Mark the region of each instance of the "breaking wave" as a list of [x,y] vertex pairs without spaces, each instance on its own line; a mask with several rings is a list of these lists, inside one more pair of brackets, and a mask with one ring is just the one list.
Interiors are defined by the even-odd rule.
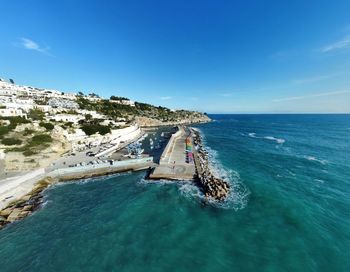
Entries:
[[204,195],[198,188],[198,187],[192,184],[183,184],[180,188],[181,193],[189,197],[199,198],[215,207],[227,209],[233,209],[237,211],[246,207],[250,193],[249,189],[243,184],[240,178],[239,173],[231,169],[227,169],[223,166],[218,158],[218,152],[208,146],[205,135],[201,130],[197,128],[201,135],[203,143],[208,154],[209,167],[213,175],[217,177],[222,179],[230,184],[231,188],[229,195],[224,201],[220,202],[213,200],[206,199]]
[[282,144],[286,141],[285,140],[280,138],[276,138],[272,136],[268,136],[264,137],[264,139],[271,140],[276,142],[280,144]]
[[260,137],[262,136],[257,136],[256,133],[252,132],[253,133],[248,133],[248,136],[252,138],[262,139],[271,140],[269,141],[274,141],[279,144],[283,144],[285,141],[285,139],[281,138],[277,138],[272,136],[268,136]]
[[147,180],[143,178],[138,183],[147,185],[152,184],[156,184],[161,186],[166,185],[173,184],[177,185],[180,192],[183,196],[194,201],[205,203],[217,208],[232,209],[236,211],[245,208],[248,202],[250,192],[246,186],[241,182],[239,174],[233,170],[228,170],[224,168],[218,159],[218,153],[206,145],[204,135],[200,129],[195,128],[201,134],[205,148],[208,152],[209,166],[213,174],[217,177],[222,179],[230,184],[231,188],[230,192],[227,198],[223,201],[219,202],[212,199],[207,199],[198,186],[192,182],[187,181],[163,180],[165,179],[157,180]]
[[322,164],[323,165],[324,165],[328,162],[325,160],[319,159],[313,156],[305,156],[304,158],[310,161],[318,162]]

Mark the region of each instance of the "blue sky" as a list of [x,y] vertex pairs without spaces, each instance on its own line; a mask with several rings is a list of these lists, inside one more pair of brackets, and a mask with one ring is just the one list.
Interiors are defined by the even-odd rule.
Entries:
[[58,89],[65,91],[93,91],[105,97],[112,95],[128,96],[132,99],[173,108],[183,108],[215,113],[350,112],[350,1],[297,0],[293,1],[220,1],[154,1],[150,0],[100,1],[42,1],[38,0],[16,1],[0,1],[1,7],[0,40],[0,78],[13,78],[19,84]]

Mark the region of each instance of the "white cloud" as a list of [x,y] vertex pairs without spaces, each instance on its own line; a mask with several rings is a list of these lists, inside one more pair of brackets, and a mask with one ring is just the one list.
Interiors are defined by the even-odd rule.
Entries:
[[43,47],[41,46],[36,42],[30,39],[26,38],[22,37],[24,38],[20,38],[20,42],[19,46],[25,49],[32,50],[49,55],[52,55],[49,52],[49,47]]
[[321,52],[326,53],[334,51],[343,49],[350,48],[350,36],[348,36],[344,38],[344,39],[334,43],[326,46],[322,48],[321,47]]
[[345,94],[350,93],[350,90],[344,90],[340,91],[326,92],[313,94],[302,96],[298,96],[290,97],[275,99],[274,98],[273,102],[280,102],[289,101],[305,99],[310,98],[316,97],[329,96],[337,95],[341,94]]
[[173,98],[170,96],[163,96],[165,97],[160,97],[161,100],[169,100]]

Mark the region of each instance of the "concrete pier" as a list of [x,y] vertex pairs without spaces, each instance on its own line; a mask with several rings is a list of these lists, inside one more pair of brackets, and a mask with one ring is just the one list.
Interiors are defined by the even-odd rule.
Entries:
[[155,179],[186,180],[196,182],[201,188],[206,197],[219,201],[223,200],[228,196],[230,189],[230,185],[225,181],[216,177],[212,174],[209,166],[207,153],[202,144],[202,140],[197,130],[181,126],[176,133],[173,134],[168,143],[161,157],[159,165],[158,164],[148,178]]
[[180,125],[177,132],[172,135],[160,159],[159,165],[155,167],[154,171],[148,176],[152,179],[163,179],[180,180],[184,180],[193,181],[196,174],[195,166],[193,162],[186,161],[186,139],[189,135],[190,132],[184,127]]

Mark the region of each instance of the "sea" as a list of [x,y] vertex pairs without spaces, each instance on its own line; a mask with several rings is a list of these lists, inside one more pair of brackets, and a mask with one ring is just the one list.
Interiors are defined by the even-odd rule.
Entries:
[[64,183],[53,186],[44,192],[44,202],[41,208],[25,219],[6,226],[0,233],[0,271],[198,271],[350,271],[350,115],[301,115],[210,115],[212,122],[193,126],[201,131],[205,145],[209,153],[212,171],[231,184],[232,191],[227,201],[220,203],[206,202],[198,188],[187,182],[151,181],[145,179],[146,171],[123,173],[109,176]]

